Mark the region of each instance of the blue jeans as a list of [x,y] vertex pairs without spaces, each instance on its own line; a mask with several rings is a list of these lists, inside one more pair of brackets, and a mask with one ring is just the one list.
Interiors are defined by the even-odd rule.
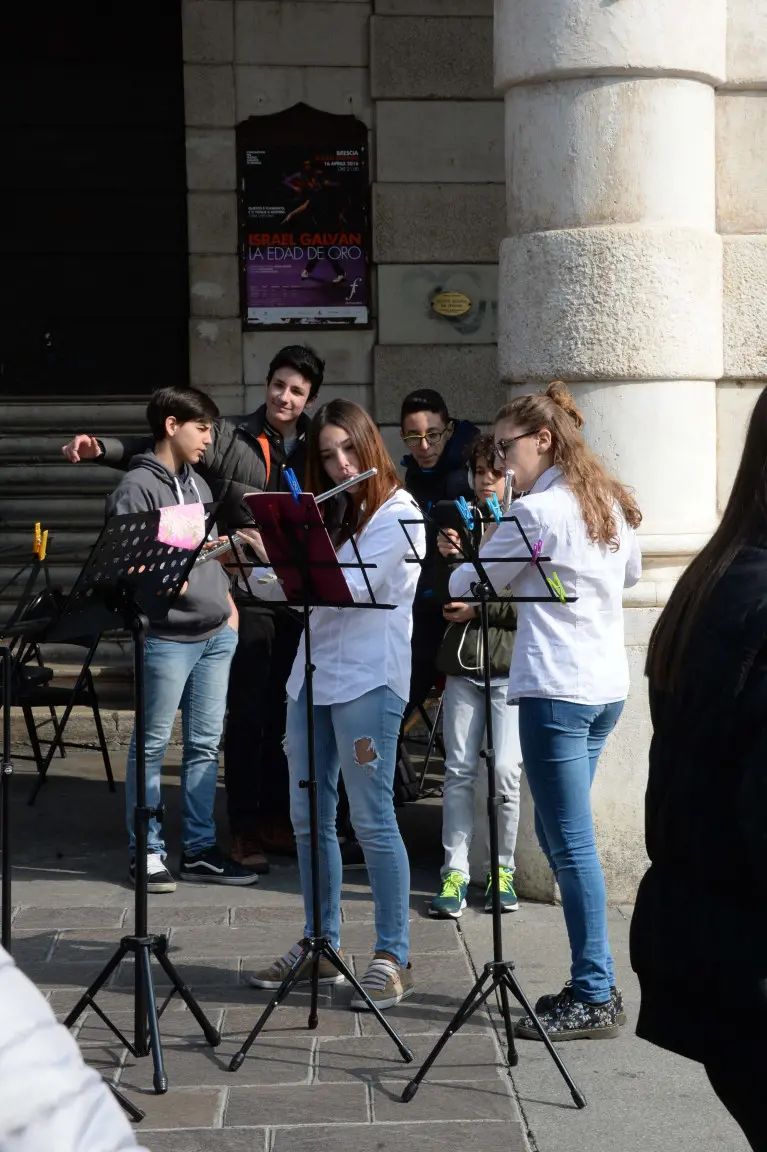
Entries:
[[576,998],[588,1003],[603,1003],[610,999],[610,987],[615,983],[614,968],[607,935],[605,882],[595,844],[590,792],[600,754],[623,709],[624,701],[598,705],[581,704],[552,699],[522,698],[519,703],[519,723],[523,761],[535,807],[535,826],[540,845],[559,884],[572,958],[571,977]]
[[[182,802],[182,846],[186,853],[198,852],[215,844],[214,804],[217,783],[219,745],[225,714],[229,669],[237,644],[237,633],[226,624],[210,639],[197,642],[179,642],[148,636],[145,642],[145,717],[146,803],[152,808],[160,805],[162,764],[179,704],[182,714],[183,753],[181,772]],[[126,800],[130,850],[135,852],[134,807],[136,802],[135,733],[134,727],[126,768]],[[160,824],[153,818],[149,824],[148,851],[166,856]]]
[[320,884],[322,925],[313,925],[309,803],[308,791],[298,783],[308,778],[307,728],[305,687],[297,700],[288,700],[286,751],[290,778],[291,818],[297,841],[299,867],[306,919],[305,934],[326,934],[336,950],[340,945],[341,856],[336,831],[339,769],[349,801],[351,820],[366,861],[375,906],[376,950],[391,954],[403,966],[408,963],[410,874],[408,857],[395,818],[392,790],[398,739],[404,703],[388,686],[381,686],[352,701],[314,708],[315,744],[319,821]]

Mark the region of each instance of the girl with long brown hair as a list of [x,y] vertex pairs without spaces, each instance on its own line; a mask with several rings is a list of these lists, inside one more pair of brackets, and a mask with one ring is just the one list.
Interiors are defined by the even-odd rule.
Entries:
[[641,882],[631,927],[631,960],[641,986],[638,1036],[703,1064],[715,1091],[742,1128],[752,1148],[767,1151],[767,1115],[763,1101],[767,1067],[767,933],[764,910],[767,902],[767,390],[762,391],[754,407],[738,472],[718,529],[679,579],[652,633],[646,666],[653,731],[645,810],[647,851],[652,864]]
[[[307,791],[299,785],[308,774],[304,647],[301,643],[288,683],[287,753],[290,775],[291,817],[296,837],[308,935],[327,934],[336,950],[340,947],[341,854],[336,833],[339,771],[343,778],[353,825],[364,854],[374,899],[377,942],[374,955],[360,983],[379,1009],[391,1007],[413,992],[413,978],[408,959],[410,874],[407,854],[398,829],[393,802],[393,783],[399,730],[409,686],[412,607],[420,566],[405,559],[413,554],[399,521],[420,519],[417,505],[403,489],[373,419],[357,404],[335,399],[318,410],[309,434],[307,485],[316,495],[374,467],[378,473],[330,501],[324,518],[341,563],[356,564],[353,538],[368,578],[377,602],[397,605],[393,610],[371,611],[317,607],[311,614],[311,644],[314,678],[314,716],[319,815],[322,924],[312,923],[309,806]],[[300,953],[298,945],[251,978],[256,987],[278,988]],[[363,571],[353,568],[341,568],[355,601],[370,601]],[[320,959],[320,984],[332,984],[343,980],[329,961]],[[424,551],[424,528],[411,528],[410,532],[421,558]],[[364,1001],[354,999],[351,1007],[365,1007]],[[254,592],[264,586],[252,580]]]
[[[580,435],[583,419],[565,386],[557,381],[544,393],[520,396],[499,411],[494,428],[496,458],[514,474],[514,489],[523,495],[510,506],[532,547],[538,543],[572,602],[534,600],[547,594],[538,569],[529,563],[507,563],[500,559],[524,554],[519,530],[513,522],[502,523],[481,554],[484,568],[496,592],[510,586],[513,596],[533,598],[518,603],[518,628],[510,668],[508,701],[519,702],[519,725],[523,762],[535,805],[537,837],[559,884],[572,955],[571,980],[559,994],[542,997],[535,1008],[552,1041],[616,1036],[625,1020],[607,939],[605,883],[595,844],[590,793],[599,755],[622,710],[630,683],[624,645],[622,590],[640,577],[641,561],[634,532],[642,517],[631,493],[608,472]],[[474,567],[463,564],[450,578],[450,594],[465,598],[476,578]],[[517,1025],[518,1036],[539,1039],[530,1019]]]

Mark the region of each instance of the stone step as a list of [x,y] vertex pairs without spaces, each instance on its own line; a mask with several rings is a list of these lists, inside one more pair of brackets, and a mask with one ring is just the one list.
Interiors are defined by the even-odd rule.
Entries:
[[[146,400],[124,397],[116,397],[107,401],[94,401],[93,397],[68,397],[65,401],[47,397],[31,397],[3,400],[0,404],[0,425],[5,433],[27,431],[35,437],[47,434],[63,434],[64,438],[57,442],[58,449],[77,432],[108,435],[132,431],[142,432],[146,428],[145,417]],[[79,426],[73,428],[73,418]]]

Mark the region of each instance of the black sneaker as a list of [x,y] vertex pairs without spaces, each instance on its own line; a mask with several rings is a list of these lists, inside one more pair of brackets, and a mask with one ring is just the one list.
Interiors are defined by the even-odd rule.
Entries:
[[252,885],[258,882],[258,875],[252,869],[237,863],[222,852],[218,846],[214,845],[197,853],[182,853],[179,874],[179,879],[190,882],[211,883],[238,886]]
[[[627,1023],[627,1019],[624,1010],[622,992],[613,985],[610,990],[611,1000],[615,1006],[616,1014],[616,1022],[621,1026]],[[540,1016],[541,1014],[550,1010],[558,999],[561,993],[549,994],[542,996],[536,1001],[535,1008],[536,1015]],[[564,988],[571,988],[571,983],[569,980]]]
[[[165,865],[161,856],[156,853],[147,853],[147,891],[152,894],[159,893],[173,893],[176,889],[176,882]],[[135,858],[131,858],[129,865],[129,881],[135,888],[135,877],[136,871]]]
[[[619,1023],[616,1005],[612,998],[608,1001],[600,1004],[589,1004],[575,999],[572,988],[566,986],[555,998],[553,1004],[543,1012],[535,1013],[552,1043],[581,1039],[605,1039],[617,1037],[623,1024]],[[541,1040],[531,1018],[527,1017],[516,1023],[515,1036],[526,1039]]]
[[348,839],[340,844],[342,864],[343,870],[365,870],[367,866],[362,848],[356,840]]

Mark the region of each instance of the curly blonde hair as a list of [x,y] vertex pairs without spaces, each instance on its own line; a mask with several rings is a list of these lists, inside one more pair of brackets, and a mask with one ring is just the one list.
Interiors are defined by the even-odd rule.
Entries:
[[606,543],[614,552],[620,546],[619,527],[616,521],[615,504],[619,505],[629,526],[636,529],[642,521],[641,512],[631,491],[610,474],[597,456],[586,443],[580,431],[584,424],[584,419],[566,385],[556,380],[544,392],[520,396],[505,406],[497,413],[495,421],[511,420],[521,429],[536,430],[547,429],[551,432],[555,466],[560,468],[579,505],[589,539],[594,543]]

